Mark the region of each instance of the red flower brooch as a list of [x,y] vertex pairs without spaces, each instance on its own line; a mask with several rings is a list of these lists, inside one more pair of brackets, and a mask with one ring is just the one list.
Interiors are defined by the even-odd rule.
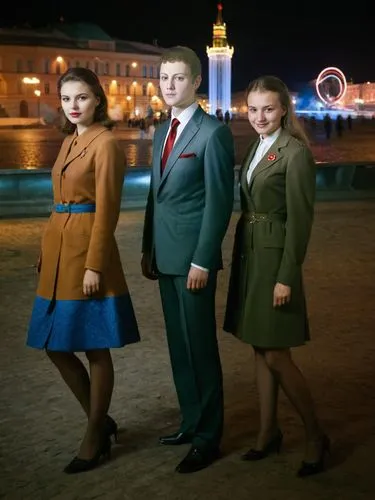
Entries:
[[270,161],[274,161],[276,159],[276,155],[273,153],[272,153],[268,155],[267,160]]

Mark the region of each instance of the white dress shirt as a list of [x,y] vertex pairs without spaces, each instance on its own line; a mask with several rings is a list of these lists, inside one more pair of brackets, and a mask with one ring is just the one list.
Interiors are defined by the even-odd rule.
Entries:
[[252,174],[255,168],[266,153],[279,136],[281,132],[281,127],[270,135],[265,137],[260,136],[260,141],[253,158],[249,166],[247,173],[247,181],[249,185],[250,183]]
[[170,132],[172,122],[174,118],[177,118],[180,123],[179,124],[177,128],[176,138],[175,139],[174,143],[175,145],[182,132],[185,127],[190,120],[194,113],[198,107],[198,103],[194,102],[188,107],[182,111],[178,117],[176,117],[173,113],[173,109],[172,109],[170,125],[165,139],[163,147],[163,152],[164,150],[165,144]]

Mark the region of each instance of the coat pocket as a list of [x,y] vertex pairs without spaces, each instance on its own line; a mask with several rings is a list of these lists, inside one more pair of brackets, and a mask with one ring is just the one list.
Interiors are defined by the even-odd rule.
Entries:
[[263,248],[284,248],[285,242],[285,223],[276,221],[266,222],[268,223],[262,224],[265,226],[263,232],[261,239]]

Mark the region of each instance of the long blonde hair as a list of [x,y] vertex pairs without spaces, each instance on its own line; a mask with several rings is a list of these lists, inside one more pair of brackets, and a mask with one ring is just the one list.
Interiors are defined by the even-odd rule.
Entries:
[[303,128],[299,122],[294,109],[288,88],[282,80],[272,75],[266,75],[257,78],[250,82],[246,91],[246,102],[250,93],[255,91],[264,92],[274,92],[278,94],[280,103],[286,111],[285,115],[281,118],[281,124],[282,128],[288,131],[291,135],[309,146],[309,140]]

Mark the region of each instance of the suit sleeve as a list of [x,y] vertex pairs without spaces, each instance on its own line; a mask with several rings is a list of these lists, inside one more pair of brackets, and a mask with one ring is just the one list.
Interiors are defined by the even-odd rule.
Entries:
[[147,203],[146,205],[144,222],[142,244],[142,253],[146,253],[150,254],[152,250],[153,240],[153,215],[154,209],[153,186],[153,173],[151,172],[150,186],[147,199]]
[[121,203],[121,195],[123,187],[126,161],[125,156],[116,139],[114,137],[109,139],[106,143],[100,145],[95,157],[96,210],[85,267],[99,272],[103,271],[110,256],[110,250],[113,240],[119,216]]
[[214,130],[210,137],[206,146],[204,161],[205,191],[205,205],[198,242],[192,260],[192,262],[198,266],[208,269],[214,268],[217,264],[218,256],[220,253],[222,242],[228,227],[233,208],[234,196],[234,143],[232,134],[228,126],[222,125]]
[[306,147],[301,147],[292,157],[289,161],[286,172],[286,195],[287,217],[284,250],[278,274],[277,281],[283,284],[291,286],[304,261],[311,232],[314,214],[315,191],[316,185],[316,167],[310,150]]

